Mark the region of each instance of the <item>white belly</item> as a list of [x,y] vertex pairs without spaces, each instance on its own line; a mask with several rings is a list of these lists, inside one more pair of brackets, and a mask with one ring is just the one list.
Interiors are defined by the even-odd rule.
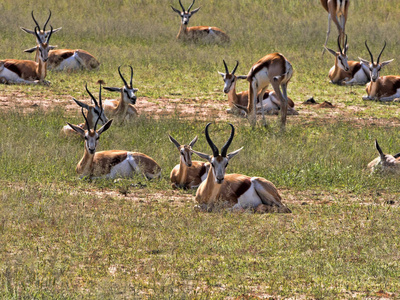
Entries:
[[268,75],[268,70],[265,68],[264,68],[255,74],[255,75],[253,79],[253,87],[256,83],[257,91],[258,93],[262,88],[267,87],[270,83],[270,81]]
[[[15,73],[11,71],[6,68],[4,68],[0,73],[0,78],[3,78],[10,82],[17,82],[15,83],[22,82],[28,82],[28,81],[21,78]],[[34,81],[29,81],[32,82]]]
[[[243,208],[255,208],[259,205],[263,203],[262,202],[260,198],[256,192],[254,188],[254,184],[252,184],[248,190],[242,195],[238,198],[238,204]],[[252,182],[254,178],[251,178],[251,180]]]
[[133,157],[128,152],[128,155],[126,159],[120,163],[111,168],[110,173],[106,175],[107,178],[126,177],[132,177],[134,173],[138,172],[139,169]]
[[74,55],[68,58],[63,60],[57,67],[53,68],[49,65],[49,69],[56,70],[72,70],[79,69],[82,67],[78,60],[75,58],[76,54],[76,52],[75,51]]

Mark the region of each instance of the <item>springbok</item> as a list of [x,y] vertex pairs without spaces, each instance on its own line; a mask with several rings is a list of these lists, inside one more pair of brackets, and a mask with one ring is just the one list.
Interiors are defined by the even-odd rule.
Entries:
[[367,44],[367,41],[365,41],[365,45],[371,57],[371,61],[360,58],[359,59],[363,62],[369,66],[371,81],[367,84],[366,88],[367,96],[362,96],[363,100],[393,101],[395,99],[400,97],[400,76],[384,76],[380,77],[380,72],[382,67],[387,65],[393,61],[393,59],[379,63],[380,58],[386,46],[386,41],[377,59],[376,64],[374,61],[373,56]]
[[335,57],[335,63],[333,67],[329,70],[329,76],[331,83],[341,85],[341,84],[350,85],[365,85],[370,79],[370,77],[368,65],[363,62],[352,61],[348,61],[347,52],[349,47],[347,43],[347,36],[346,34],[345,47],[342,49],[340,45],[339,35],[337,39],[339,51],[335,53],[335,51],[326,47],[324,48]]
[[192,3],[186,11],[180,0],[179,1],[182,11],[175,8],[171,5],[172,10],[180,15],[181,19],[181,26],[177,38],[178,39],[188,40],[193,41],[197,41],[201,40],[205,42],[229,42],[229,37],[227,34],[217,27],[201,26],[188,27],[189,20],[193,14],[197,13],[200,9],[200,7],[195,9],[191,12],[190,11],[194,4],[195,0]]
[[180,153],[180,164],[176,165],[172,170],[170,174],[171,185],[175,189],[181,188],[186,189],[193,189],[198,187],[206,178],[210,167],[209,163],[198,161],[192,161],[192,148],[197,141],[197,136],[187,145],[182,145],[177,141],[170,135],[169,136],[170,141],[176,146]]
[[[90,128],[94,128],[94,125],[98,118],[99,120],[99,125],[103,125],[108,122],[108,119],[104,113],[103,109],[98,105],[98,103],[95,98],[92,94],[88,89],[86,83],[85,87],[87,92],[91,98],[91,104],[87,104],[77,100],[78,99],[72,98],[78,106],[87,110],[87,119],[88,123],[82,123],[76,126],[80,127],[83,129],[87,129],[87,124],[88,124]],[[69,126],[70,125],[65,125],[62,130],[63,133],[67,135],[74,134],[78,133]]]
[[35,28],[36,37],[39,42],[35,48],[40,61],[36,62],[27,60],[22,60],[8,59],[0,61],[0,82],[7,83],[13,83],[36,84],[41,83],[47,85],[51,83],[45,80],[47,73],[47,64],[49,51],[51,48],[49,41],[53,31],[52,28],[45,42],[39,37],[37,28]]
[[292,211],[282,204],[280,195],[274,184],[261,177],[251,177],[240,174],[225,174],[229,161],[241,151],[243,147],[233,152],[226,154],[234,136],[234,127],[231,123],[231,133],[229,139],[222,148],[220,155],[218,149],[212,141],[209,135],[208,129],[211,123],[207,123],[205,130],[206,139],[213,153],[212,155],[206,154],[192,150],[192,152],[211,163],[211,169],[208,173],[206,180],[201,183],[197,191],[195,199],[200,205],[201,209],[208,209],[218,205],[229,205],[234,210],[246,209],[250,208],[260,212],[263,211],[275,211],[288,213]]
[[[253,65],[247,76],[247,81],[249,81],[249,99],[247,108],[248,112],[248,116],[251,126],[255,127],[256,121],[256,103],[262,101],[262,98],[269,84],[271,84],[280,103],[281,121],[281,126],[285,128],[288,106],[287,85],[291,78],[293,73],[293,69],[291,63],[280,53],[273,53],[265,56]],[[264,114],[264,110],[261,110],[264,124],[266,126],[266,122]],[[282,88],[282,93],[280,89],[280,88]]]
[[[43,27],[43,29],[40,29],[40,27],[34,16],[33,11],[33,9],[31,13],[32,18],[35,23],[38,30],[37,34],[40,38],[40,40],[47,40],[48,35],[50,34],[50,30],[46,31],[46,27],[51,17],[51,10],[49,10],[49,15]],[[38,39],[34,30],[31,30],[23,27],[19,27],[25,32],[33,35],[36,37],[37,44],[39,44],[39,39]],[[55,29],[53,29],[53,33],[55,33],[62,29],[62,27]],[[37,61],[36,58],[35,61]]]
[[[53,50],[56,46],[51,46],[51,50],[48,55],[48,70],[77,70],[83,68],[90,70],[96,69],[100,64],[94,56],[84,50],[78,49],[73,50],[69,49],[61,49]],[[38,23],[34,17],[33,12],[31,13],[33,20],[38,28],[39,28],[39,32],[38,36],[43,40],[49,35],[49,31],[45,31],[46,26],[51,16],[51,12],[49,9],[49,16],[46,22],[43,27],[43,30],[40,30]],[[35,51],[37,47],[32,47],[23,51],[26,52],[31,53]],[[23,31],[30,34],[34,33],[33,31],[25,28],[20,27]],[[35,61],[38,62],[38,54],[36,51]],[[54,32],[61,30],[61,27],[53,31]]]
[[[238,76],[234,75],[239,64],[238,60],[236,65],[230,74],[225,61],[223,60],[224,65],[225,69],[225,73],[218,72],[222,77],[224,81],[224,91],[228,96],[228,103],[231,109],[227,109],[227,113],[238,114],[243,116],[247,116],[248,99],[248,95],[249,91],[243,91],[239,93],[236,93],[236,86],[237,80],[242,79],[247,79],[247,76],[240,75]],[[261,114],[262,108],[266,114],[278,114],[280,109],[280,102],[276,95],[274,91],[266,90],[263,96],[262,105],[260,103],[257,97],[257,114]],[[288,97],[288,115],[298,115],[298,112],[294,108],[294,102]]]
[[[148,179],[160,177],[161,173],[161,168],[154,159],[142,153],[136,152],[130,152],[123,150],[112,150],[96,152],[96,148],[98,144],[99,138],[102,133],[109,129],[112,123],[112,119],[103,125],[100,129],[96,130],[97,125],[100,118],[98,118],[92,130],[88,124],[89,123],[82,109],[82,113],[85,120],[87,130],[73,124],[67,123],[70,127],[83,137],[85,138],[85,143],[84,154],[77,166],[76,169],[81,178],[86,177],[92,178],[103,177],[107,178],[126,177],[133,177],[135,173],[144,175]],[[101,96],[99,98],[99,104],[102,108]],[[100,85],[100,96],[101,94],[101,83]]]
[[[320,0],[323,7],[328,13],[328,28],[325,42],[324,47],[327,46],[328,39],[330,34],[331,22],[332,18],[338,30],[340,41],[345,48],[344,40],[345,36],[345,27],[348,16],[348,9],[350,0]],[[323,55],[326,49],[324,48]]]
[[123,88],[111,87],[102,87],[109,91],[116,92],[120,92],[121,96],[120,100],[106,100],[104,103],[104,109],[106,113],[109,117],[123,121],[138,116],[138,112],[134,106],[136,103],[137,98],[135,94],[138,90],[137,88],[133,88],[132,82],[133,74],[133,70],[130,65],[131,74],[129,86],[120,71],[121,66],[119,66],[118,69],[119,74],[124,84]]
[[375,146],[379,153],[379,156],[369,163],[368,166],[372,173],[377,172],[375,171],[390,172],[395,173],[400,171],[400,153],[398,153],[394,155],[384,154],[382,150],[379,145],[377,140],[375,140]]

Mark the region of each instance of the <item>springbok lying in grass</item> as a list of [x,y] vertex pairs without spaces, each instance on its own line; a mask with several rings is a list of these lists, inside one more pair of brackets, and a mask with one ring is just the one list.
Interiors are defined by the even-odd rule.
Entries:
[[208,123],[205,129],[205,133],[206,139],[213,153],[212,155],[206,154],[192,150],[196,154],[210,162],[211,168],[205,181],[200,184],[196,194],[196,200],[202,209],[208,209],[218,205],[226,205],[233,206],[233,210],[247,209],[250,208],[260,212],[265,211],[275,211],[288,213],[292,211],[283,205],[278,191],[272,183],[261,177],[251,177],[240,174],[225,174],[227,166],[230,160],[240,152],[242,148],[228,154],[227,151],[234,137],[234,127],[231,123],[231,133],[228,140],[221,150],[221,155],[218,149],[209,137],[208,129],[211,123]]
[[44,41],[39,37],[37,28],[35,28],[36,37],[39,42],[35,49],[37,53],[38,58],[38,62],[31,61],[27,60],[22,60],[8,59],[0,61],[0,82],[5,83],[13,83],[36,84],[41,83],[47,85],[51,83],[45,80],[47,73],[47,64],[49,51],[51,47],[49,45],[49,41],[53,31],[52,28],[46,40]]
[[[235,73],[239,64],[238,60],[236,65],[230,74],[225,61],[223,60],[224,65],[225,69],[225,73],[218,72],[222,77],[224,81],[224,91],[228,96],[228,103],[231,108],[227,110],[227,113],[240,114],[238,115],[246,116],[248,111],[247,109],[248,105],[248,95],[249,91],[243,91],[239,93],[236,93],[236,86],[237,80],[242,79],[247,79],[247,76],[242,75],[236,76]],[[262,108],[266,114],[273,115],[278,115],[280,108],[280,102],[276,95],[274,91],[266,90],[263,97],[262,103],[261,105],[259,101],[260,95],[258,95],[256,108],[257,108],[256,114],[262,114]],[[294,103],[288,96],[288,115],[298,115],[298,112],[294,108]]]
[[377,140],[375,140],[375,146],[379,153],[379,156],[369,163],[368,166],[372,173],[379,171],[384,172],[390,172],[395,173],[400,172],[400,153],[394,154],[396,155],[384,154],[383,152],[379,145]]
[[[96,130],[99,119],[99,116],[92,130],[88,124],[89,123],[82,109],[82,113],[85,120],[87,130],[73,124],[67,123],[70,127],[83,137],[85,138],[85,143],[84,154],[77,166],[76,170],[81,178],[86,177],[92,178],[101,177],[109,178],[124,177],[132,177],[136,174],[142,174],[148,179],[160,177],[161,173],[161,168],[154,159],[142,153],[136,152],[130,152],[123,150],[112,150],[96,152],[96,148],[98,144],[99,138],[102,133],[109,129],[112,123],[112,119],[103,125],[100,129]],[[101,83],[100,86],[99,106],[102,107],[101,96]]]
[[[253,128],[256,124],[256,110],[257,98],[260,103],[264,94],[269,84],[272,85],[276,95],[280,102],[281,122],[282,129],[286,124],[286,119],[288,107],[287,85],[292,77],[293,71],[291,63],[280,53],[273,53],[265,56],[253,65],[248,74],[247,78],[249,85],[248,117],[250,123]],[[261,110],[264,124],[265,126],[266,122],[264,115],[264,110]],[[280,88],[282,88],[282,93],[280,89]]]
[[135,94],[138,90],[137,88],[133,88],[132,82],[133,74],[133,70],[130,65],[131,74],[130,79],[130,84],[129,86],[120,71],[121,66],[119,66],[118,69],[119,74],[124,84],[123,88],[111,87],[102,87],[109,91],[115,92],[119,92],[121,94],[121,98],[118,100],[106,100],[104,103],[104,109],[107,115],[112,118],[117,119],[121,121],[128,120],[137,116],[138,116],[138,112],[134,106],[136,103],[137,98]]
[[[78,49],[73,50],[69,49],[61,49],[53,50],[56,46],[51,46],[51,50],[48,55],[48,70],[77,70],[83,68],[90,70],[96,69],[100,64],[94,56],[84,50]],[[34,22],[39,30],[38,35],[42,41],[48,36],[49,32],[45,30],[47,24],[51,16],[51,12],[49,9],[49,17],[44,25],[43,30],[40,30],[40,26],[34,17],[33,10],[31,14]],[[23,51],[25,52],[31,53],[35,51],[37,47],[29,48]],[[23,31],[30,34],[34,34],[35,32],[31,30],[20,27]],[[38,54],[36,51],[35,60],[38,63]],[[61,30],[61,27],[53,31],[54,32]]]
[[335,62],[334,66],[330,69],[329,74],[330,79],[332,84],[359,85],[364,85],[370,81],[370,74],[368,64],[362,62],[352,61],[348,61],[347,53],[348,49],[347,38],[347,34],[346,37],[345,46],[343,50],[340,45],[339,35],[337,39],[339,51],[335,53],[335,51],[326,47],[324,48],[335,57]]
[[[324,46],[326,47],[328,40],[330,32],[331,24],[332,19],[338,30],[340,41],[345,48],[344,37],[345,39],[345,27],[348,16],[348,9],[350,0],[320,0],[323,7],[328,13],[328,28],[325,42]],[[323,53],[324,53],[325,49],[324,47]]]
[[[90,128],[94,128],[94,126],[97,120],[98,120],[99,125],[103,125],[108,122],[108,119],[104,113],[103,109],[98,105],[98,103],[95,98],[88,89],[86,84],[85,88],[87,92],[91,98],[91,104],[87,104],[77,100],[78,99],[72,98],[78,106],[87,110],[87,116],[86,118],[88,123],[82,123],[76,126],[80,127],[83,129],[88,129],[87,126],[88,124]],[[69,125],[65,125],[62,130],[63,133],[67,135],[73,134],[76,135],[77,133],[76,131],[72,129]]]
[[193,14],[197,13],[200,9],[200,7],[190,12],[191,9],[194,4],[195,0],[192,3],[186,11],[181,2],[181,0],[178,1],[183,11],[181,11],[171,6],[172,10],[180,15],[181,19],[181,26],[178,34],[177,39],[192,41],[200,41],[212,43],[219,42],[229,42],[229,37],[227,34],[217,27],[201,26],[188,27],[189,20]]
[[380,58],[386,46],[386,41],[377,59],[376,64],[374,61],[373,56],[367,44],[367,41],[365,41],[365,45],[369,53],[371,58],[371,62],[364,59],[360,58],[359,59],[366,64],[369,65],[371,81],[367,84],[366,88],[367,96],[363,96],[363,100],[393,101],[395,99],[400,97],[400,76],[384,76],[380,77],[381,68],[387,65],[393,61],[393,59],[379,63]]
[[176,165],[172,170],[170,176],[171,184],[173,188],[193,189],[196,188],[206,179],[208,171],[210,167],[209,163],[198,161],[192,161],[192,148],[197,141],[197,136],[187,145],[182,145],[177,141],[170,135],[169,136],[170,141],[176,146],[179,151],[180,155],[180,164]]

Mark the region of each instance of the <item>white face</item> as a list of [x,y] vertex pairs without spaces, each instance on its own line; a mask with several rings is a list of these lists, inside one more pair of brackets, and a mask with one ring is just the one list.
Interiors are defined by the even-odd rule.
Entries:
[[[98,119],[98,125],[102,125],[108,122],[108,118],[105,116],[104,111],[101,112],[101,109],[97,106],[98,107],[92,106],[88,107],[91,111],[91,113],[87,115],[89,116],[90,114],[91,118],[91,124],[95,124]],[[100,116],[100,118],[99,119],[99,114]],[[101,116],[100,114],[101,113]]]
[[136,95],[134,94],[139,90],[135,88],[129,88],[131,87],[124,86],[122,90],[123,98],[123,100],[127,103],[131,104],[135,104],[137,99]]
[[379,78],[380,70],[381,70],[381,66],[380,64],[376,64],[376,65],[372,63],[371,62],[369,66],[371,79],[374,83]]
[[231,74],[218,73],[223,77],[224,83],[224,93],[229,93],[235,86],[237,77]]
[[48,58],[48,54],[50,50],[50,48],[47,43],[45,44],[39,44],[39,57],[43,62],[47,62]]
[[212,166],[212,170],[215,178],[216,183],[220,184],[223,182],[226,170],[226,168],[228,165],[229,159],[225,157],[223,157],[219,155],[219,156],[211,158],[210,162]]
[[191,149],[189,146],[181,146],[180,148],[180,152],[181,158],[185,164],[189,167],[193,166],[192,165],[192,157],[191,159],[192,154]]
[[183,25],[188,25],[189,21],[190,17],[191,19],[192,13],[182,12],[181,12],[181,21]]
[[88,131],[86,131],[85,136],[85,146],[89,153],[91,154],[95,154],[95,153],[99,138],[99,134],[96,132],[92,130]]
[[338,61],[338,67],[347,72],[350,70],[348,63],[348,59],[347,55],[341,54],[340,53],[337,57]]

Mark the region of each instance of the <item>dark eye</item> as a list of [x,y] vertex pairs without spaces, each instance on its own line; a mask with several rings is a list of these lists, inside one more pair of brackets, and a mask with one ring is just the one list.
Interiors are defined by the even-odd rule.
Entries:
[[342,59],[339,55],[338,59],[341,61],[342,61]]
[[85,140],[89,140],[88,139],[85,135]]

